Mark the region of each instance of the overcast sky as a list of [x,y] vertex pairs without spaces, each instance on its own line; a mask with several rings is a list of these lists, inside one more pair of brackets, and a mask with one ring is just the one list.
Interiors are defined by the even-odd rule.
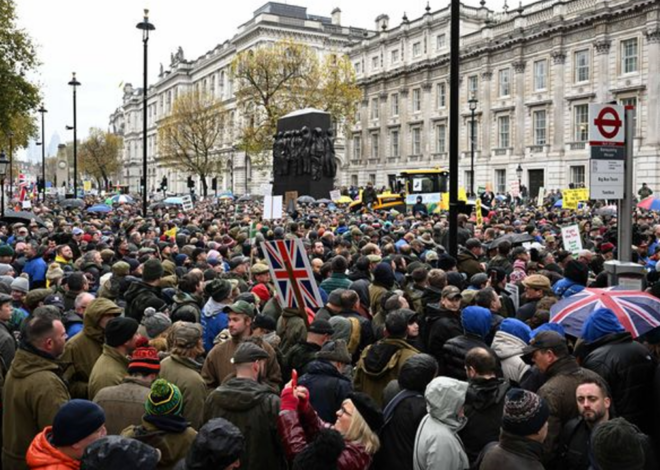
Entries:
[[[20,28],[26,29],[37,45],[39,58],[42,63],[36,79],[41,85],[46,107],[46,143],[56,130],[62,141],[72,140],[72,132],[65,130],[65,125],[72,125],[72,89],[67,85],[74,70],[82,86],[78,88],[77,99],[78,136],[83,139],[91,126],[107,129],[110,115],[121,103],[120,83],[131,83],[136,87],[142,84],[142,49],[141,32],[134,27],[142,20],[144,8],[150,8],[150,20],[156,27],[149,40],[149,83],[155,82],[161,62],[167,67],[171,53],[181,46],[189,60],[201,55],[234,36],[238,26],[252,18],[254,11],[265,4],[267,0],[243,0],[239,1],[205,0],[16,0]],[[336,6],[342,9],[342,24],[373,29],[375,18],[382,13],[388,14],[392,25],[398,25],[405,10],[411,20],[424,14],[426,0],[382,0],[375,2],[348,0],[283,0],[282,3],[306,6],[311,14],[328,16]],[[447,5],[449,0],[430,0],[430,6],[434,11]],[[477,5],[478,1],[472,0],[466,3]],[[495,7],[490,0],[486,6]]]

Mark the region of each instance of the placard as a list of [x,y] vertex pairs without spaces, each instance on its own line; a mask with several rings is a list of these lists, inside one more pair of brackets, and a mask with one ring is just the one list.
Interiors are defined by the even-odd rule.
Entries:
[[272,195],[273,185],[269,183],[262,183],[259,188],[259,194],[264,196],[264,197]]
[[293,202],[294,207],[297,205],[298,193],[297,191],[287,191],[289,192],[285,192],[284,199],[284,207],[286,207],[288,211],[292,200]]
[[537,198],[537,205],[538,207],[543,206],[545,195],[545,188],[540,186]]
[[561,230],[564,248],[565,250],[571,252],[569,253],[575,254],[583,249],[581,238],[578,225],[572,225],[570,226],[564,227],[563,226]]
[[585,201],[589,200],[589,190],[586,188],[580,188],[578,189],[567,189],[562,191],[562,208],[567,209],[574,209],[574,210],[578,208],[578,202]]
[[190,211],[194,208],[193,204],[192,199],[190,195],[186,195],[186,196],[181,197],[182,205],[182,209],[185,211]]
[[283,196],[271,196],[269,195],[264,197],[264,208],[263,219],[266,220],[281,219],[283,212]]
[[341,197],[341,191],[339,190],[333,190],[329,193],[331,201],[336,201],[340,199]]

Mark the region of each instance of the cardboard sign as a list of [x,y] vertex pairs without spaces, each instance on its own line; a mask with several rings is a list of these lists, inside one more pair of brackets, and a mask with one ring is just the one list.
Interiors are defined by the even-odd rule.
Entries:
[[545,188],[540,186],[537,198],[537,206],[543,206],[543,203],[545,195]]
[[296,191],[288,191],[290,192],[285,192],[284,199],[284,207],[288,209],[291,202],[292,200],[295,207],[296,206],[298,197],[298,192]]
[[273,195],[272,194],[273,185],[269,183],[264,183],[260,185],[259,190],[259,194],[265,196],[263,197],[269,196]]
[[281,219],[283,211],[283,196],[271,196],[269,195],[264,197],[264,208],[263,219],[266,220]]
[[571,252],[569,253],[575,254],[583,249],[581,238],[578,225],[572,225],[570,226],[564,227],[563,226],[561,230],[564,248],[565,250]]
[[331,201],[336,201],[340,199],[341,197],[341,191],[339,190],[333,190],[329,193]]
[[574,210],[578,208],[578,202],[585,201],[589,200],[589,190],[586,188],[581,188],[579,189],[567,189],[562,191],[562,208],[567,209],[574,209]]
[[182,204],[182,209],[187,212],[192,210],[194,206],[193,205],[192,199],[190,195],[186,195],[181,198]]

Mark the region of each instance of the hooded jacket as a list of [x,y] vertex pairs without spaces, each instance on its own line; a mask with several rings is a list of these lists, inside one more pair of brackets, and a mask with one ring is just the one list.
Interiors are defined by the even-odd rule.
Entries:
[[469,279],[476,274],[485,272],[483,267],[476,256],[469,250],[463,248],[457,257],[457,267],[458,271],[466,274],[468,279]]
[[89,400],[93,400],[96,395],[102,388],[119,385],[128,374],[129,358],[121,353],[118,349],[104,344],[102,354],[97,361],[91,372],[88,386]]
[[199,430],[203,423],[203,405],[208,395],[208,390],[204,381],[201,375],[202,364],[189,358],[176,355],[170,355],[161,362],[160,377],[178,386],[183,396],[184,404],[183,415],[190,423],[194,429]]
[[464,309],[461,315],[461,321],[463,328],[464,334],[448,340],[443,346],[442,351],[442,362],[439,362],[441,374],[461,380],[467,380],[465,369],[465,358],[469,350],[476,347],[480,347],[488,349],[484,339],[490,330],[491,322],[491,312],[485,308],[476,306],[472,306]]
[[135,439],[161,451],[161,458],[155,470],[169,470],[173,469],[177,462],[186,456],[190,449],[195,439],[197,432],[189,426],[182,432],[171,432],[162,430],[153,424],[147,421],[143,418],[140,426],[131,426],[122,431],[121,436]]
[[524,376],[530,369],[530,365],[524,362],[522,358],[522,353],[523,349],[527,344],[521,339],[513,335],[503,331],[496,332],[492,343],[491,348],[500,361],[504,378],[520,384]]
[[18,350],[4,384],[3,395],[3,403],[12,405],[4,407],[3,425],[2,462],[4,470],[26,469],[25,456],[32,439],[47,426],[51,425],[59,407],[71,399],[64,382],[61,378],[61,370],[55,359],[51,358],[27,345]]
[[102,316],[107,315],[120,316],[121,310],[113,301],[103,298],[99,298],[91,302],[86,310],[83,321],[83,331],[66,343],[65,350],[62,361],[67,367],[64,377],[68,384],[72,397],[86,399],[88,398],[88,382],[94,365],[102,353],[104,341],[104,331],[99,325]]
[[461,323],[460,312],[454,312],[446,309],[440,304],[430,304],[425,306],[424,321],[424,328],[420,333],[424,339],[427,352],[435,357],[440,365],[443,358],[442,353],[442,349],[444,345],[448,340],[457,336],[461,335],[463,331]]
[[464,405],[468,384],[448,377],[438,377],[428,385],[425,394],[428,413],[422,420],[416,434],[413,461],[415,470],[464,470],[469,468],[469,461],[457,433],[466,425],[466,418],[457,416]]
[[277,418],[279,411],[280,400],[278,395],[268,386],[247,378],[232,378],[210,393],[204,405],[204,423],[214,418],[221,417],[229,421],[239,428],[246,440],[244,450],[240,457],[241,469],[247,470],[276,469],[285,468],[283,453],[277,431]]
[[55,448],[49,441],[49,437],[52,431],[52,426],[48,426],[35,437],[27,451],[26,460],[28,467],[32,470],[78,470],[81,465],[81,461],[72,458]]
[[[209,298],[201,312],[201,324],[203,328],[203,337],[204,347],[207,353],[213,348],[216,336],[228,326],[228,315],[224,312],[224,308],[229,305],[224,303],[215,301],[213,298]],[[190,307],[181,307],[185,309]]]
[[141,323],[144,314],[144,310],[149,306],[153,306],[151,302],[156,299],[161,300],[161,288],[156,286],[152,286],[140,280],[132,283],[130,285],[124,296],[126,301],[125,316],[134,319],[140,323]]
[[398,378],[401,367],[410,357],[421,352],[402,339],[386,338],[366,348],[363,353],[356,367],[354,382],[354,388],[371,396],[378,405],[382,406],[383,400],[383,391],[390,381]]
[[193,314],[198,322],[201,320],[202,312],[198,299],[194,296],[188,293],[179,291],[173,297],[173,304],[170,316],[177,312],[183,313],[184,312]]
[[277,335],[281,338],[280,349],[285,357],[293,347],[298,344],[306,341],[308,322],[307,316],[303,317],[299,310],[291,308],[285,308],[277,322]]

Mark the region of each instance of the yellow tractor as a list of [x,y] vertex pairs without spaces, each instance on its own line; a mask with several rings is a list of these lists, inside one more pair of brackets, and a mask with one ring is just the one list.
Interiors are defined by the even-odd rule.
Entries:
[[[389,175],[389,189],[377,195],[377,199],[372,205],[372,210],[389,210],[394,209],[400,212],[405,212],[407,207],[416,204],[418,196],[422,198],[422,202],[429,208],[430,213],[438,208],[446,210],[449,174],[446,169],[437,168],[404,170],[397,175]],[[364,206],[362,199],[363,191],[360,191],[359,198],[349,205],[349,209],[354,212],[361,210]]]

